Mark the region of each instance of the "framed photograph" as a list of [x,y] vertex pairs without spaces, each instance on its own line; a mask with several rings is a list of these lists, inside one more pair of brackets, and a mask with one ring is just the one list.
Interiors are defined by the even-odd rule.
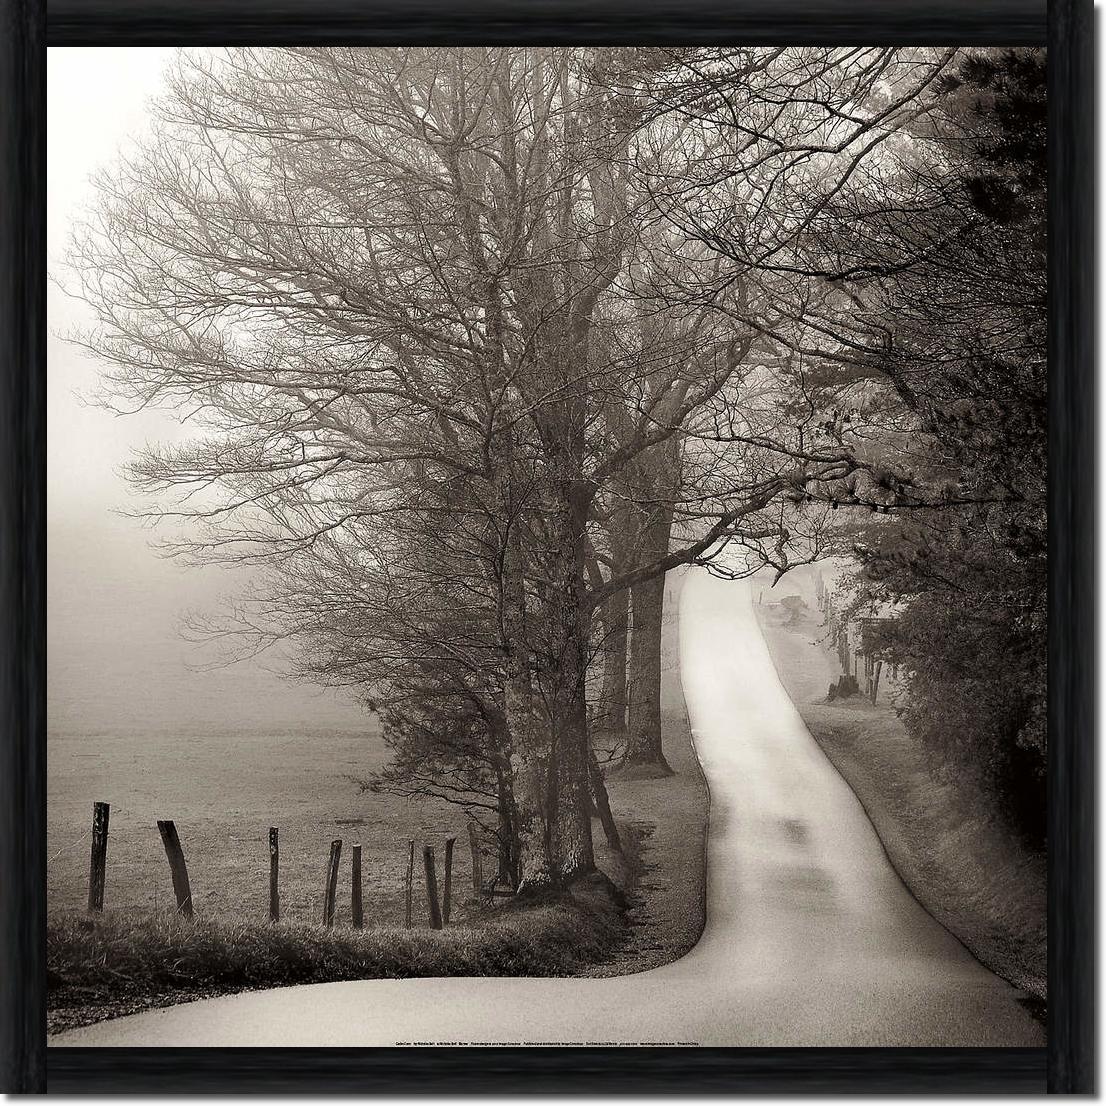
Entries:
[[1090,4],[1083,1],[696,0],[416,3],[9,0],[0,48],[0,412],[0,700],[6,720],[0,776],[0,1051],[5,1091],[152,1092],[1093,1092],[1093,705]]

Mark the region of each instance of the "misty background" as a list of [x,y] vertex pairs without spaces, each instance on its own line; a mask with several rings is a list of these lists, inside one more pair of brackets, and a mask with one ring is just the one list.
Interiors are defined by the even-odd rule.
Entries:
[[47,403],[48,727],[52,734],[203,732],[300,728],[364,729],[367,717],[349,697],[281,679],[279,657],[271,656],[212,669],[214,653],[182,638],[178,625],[187,611],[209,609],[243,584],[245,575],[214,567],[189,567],[159,556],[153,547],[158,533],[122,513],[137,506],[119,472],[131,450],[147,441],[173,440],[183,433],[174,419],[156,410],[122,418],[90,403],[98,384],[98,364],[63,337],[90,320],[88,308],[65,293],[64,255],[71,228],[92,201],[91,178],[145,131],[148,101],[158,93],[174,49],[51,48],[48,52],[48,254],[53,280],[48,289]]

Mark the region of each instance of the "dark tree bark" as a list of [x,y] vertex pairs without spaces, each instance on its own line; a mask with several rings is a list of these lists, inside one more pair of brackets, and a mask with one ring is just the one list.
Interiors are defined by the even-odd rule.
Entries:
[[519,545],[513,534],[508,537],[504,558],[501,613],[504,630],[504,705],[512,743],[511,766],[515,812],[512,840],[517,843],[517,864],[507,865],[518,873],[514,884],[523,890],[536,890],[547,886],[555,879],[550,862],[546,800],[549,768],[543,764],[542,743],[535,724],[529,652],[526,647],[525,598]]
[[[602,649],[603,665],[603,679],[596,719],[596,731],[618,743],[625,739],[628,699],[627,674],[629,614],[629,588],[611,594],[603,603],[601,616],[603,629]],[[616,563],[616,569],[620,571],[621,567]]]
[[598,815],[607,841],[611,848],[621,852],[622,848],[620,834],[611,809],[609,798],[602,772],[595,754],[591,751],[589,761],[589,769],[592,799],[595,811]]
[[[623,762],[625,768],[649,769],[659,774],[672,773],[662,750],[662,724],[660,698],[662,671],[662,634],[664,607],[665,574],[660,574],[635,584],[631,587],[632,627],[630,646],[630,695],[626,753]],[[643,526],[641,548],[643,556],[650,559],[664,555],[668,548],[672,517],[670,510],[660,510]]]
[[627,747],[623,762],[624,767],[652,767],[664,773],[671,771],[663,755],[660,698],[660,684],[662,669],[661,643],[664,591],[664,576],[658,576],[635,585],[632,590],[633,631],[631,640],[629,721],[627,735]]
[[497,772],[497,881],[517,890],[520,880],[517,817],[517,809],[508,771]]
[[[624,743],[626,733],[628,698],[627,668],[630,590],[626,588],[612,593],[603,601],[600,612],[602,631],[601,647],[603,678],[595,724],[596,732],[616,744]],[[626,488],[620,482],[615,490],[616,499],[606,520],[606,528],[610,561],[610,577],[616,578],[624,574],[630,566],[634,521],[633,512],[625,501],[628,497]]]
[[552,717],[552,762],[550,768],[550,852],[556,876],[563,884],[594,870],[590,799],[590,746],[585,689],[590,638],[590,617],[584,598],[588,500],[587,487],[571,485],[558,490],[552,513],[552,541],[557,569],[549,599],[553,614]]

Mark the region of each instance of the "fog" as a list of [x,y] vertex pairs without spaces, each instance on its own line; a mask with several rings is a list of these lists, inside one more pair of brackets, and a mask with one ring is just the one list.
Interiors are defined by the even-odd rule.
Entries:
[[[191,609],[209,609],[242,585],[244,577],[216,568],[190,568],[162,558],[153,548],[157,535],[122,513],[137,506],[118,470],[134,447],[179,436],[180,430],[169,414],[154,412],[120,418],[88,402],[97,386],[98,364],[64,339],[64,335],[90,322],[87,309],[52,282],[48,292],[47,394],[48,723],[50,731],[73,733],[263,729],[299,726],[357,728],[366,720],[351,699],[281,679],[279,657],[212,670],[204,664],[211,656],[179,635],[180,616]],[[64,252],[72,226],[92,201],[91,174],[109,164],[145,131],[148,100],[157,94],[173,49],[52,49],[48,51],[48,250],[52,274],[64,284]]]

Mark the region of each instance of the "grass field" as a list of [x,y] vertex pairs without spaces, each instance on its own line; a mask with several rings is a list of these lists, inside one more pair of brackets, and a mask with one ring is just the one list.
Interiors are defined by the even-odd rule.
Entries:
[[440,864],[445,837],[458,836],[453,883],[461,890],[472,886],[466,824],[461,812],[448,806],[362,792],[357,783],[384,762],[387,751],[378,733],[367,727],[365,732],[199,732],[186,735],[50,734],[48,745],[48,901],[51,917],[81,910],[86,903],[92,802],[99,799],[111,803],[105,906],[108,911],[148,916],[171,908],[173,901],[169,870],[156,825],[157,819],[175,819],[188,863],[196,914],[200,918],[233,921],[266,920],[268,909],[268,828],[280,827],[282,918],[308,924],[320,918],[325,867],[331,839],[343,839],[337,924],[349,923],[349,849],[353,843],[362,843],[366,925],[403,924],[403,885],[410,839],[436,846]]
[[[874,705],[861,696],[826,703],[828,685],[841,674],[835,657],[822,642],[825,632],[811,592],[802,593],[810,605],[807,614],[788,626],[786,614],[769,591],[758,611],[779,675],[815,739],[863,803],[897,872],[928,911],[958,937],[983,963],[1043,1003],[1047,997],[1045,859],[1026,850],[996,815],[977,788],[942,766],[929,751],[912,739],[886,696]],[[801,590],[802,575],[778,588],[784,594]]]

